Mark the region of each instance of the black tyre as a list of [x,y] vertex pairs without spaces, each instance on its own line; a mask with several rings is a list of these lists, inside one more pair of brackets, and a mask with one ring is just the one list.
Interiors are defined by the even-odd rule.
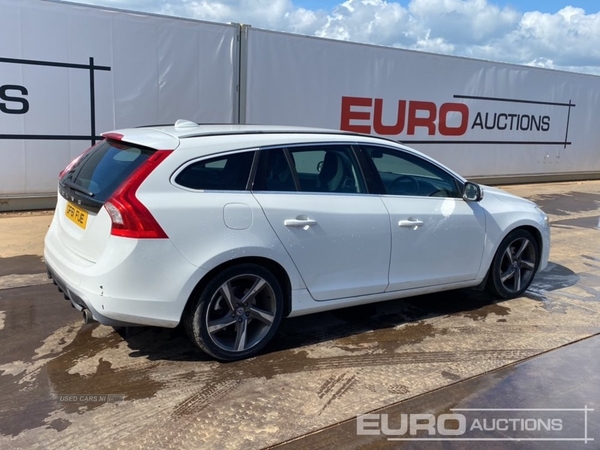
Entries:
[[508,234],[500,245],[492,263],[488,277],[487,290],[493,295],[506,299],[515,298],[524,293],[531,283],[539,265],[539,248],[537,242],[531,233],[523,229],[517,229]]
[[219,360],[228,361],[243,359],[254,355],[262,349],[274,335],[281,321],[284,307],[282,290],[276,277],[264,267],[254,264],[242,264],[226,269],[211,280],[195,302],[187,311],[183,319],[185,330],[194,343],[201,349]]

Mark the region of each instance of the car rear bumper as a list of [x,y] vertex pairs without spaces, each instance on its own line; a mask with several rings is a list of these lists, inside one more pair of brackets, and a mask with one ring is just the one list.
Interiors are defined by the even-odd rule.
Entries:
[[46,268],[49,280],[50,278],[53,283],[64,296],[66,300],[70,301],[71,305],[75,308],[80,311],[87,309],[92,313],[92,317],[99,323],[110,326],[126,326],[139,325],[130,323],[117,321],[109,318],[99,313],[88,300],[87,303],[82,295],[71,287],[55,273],[51,267],[46,263]]
[[51,227],[45,239],[44,257],[49,276],[77,310],[88,309],[95,320],[102,324],[113,326],[146,326],[175,327],[180,322],[183,311],[190,296],[198,281],[205,275],[206,271],[190,264],[168,239],[136,240],[125,238],[111,237],[104,253],[98,261],[92,262],[83,259],[61,244],[60,239]]

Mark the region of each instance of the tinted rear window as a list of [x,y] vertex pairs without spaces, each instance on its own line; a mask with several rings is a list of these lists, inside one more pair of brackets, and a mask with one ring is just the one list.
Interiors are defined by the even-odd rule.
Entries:
[[60,183],[67,187],[78,188],[91,194],[91,198],[98,202],[104,203],[127,178],[130,174],[150,157],[154,151],[149,149],[136,147],[128,144],[114,141],[106,140],[94,147],[69,173],[65,174]]
[[180,185],[191,189],[200,190],[245,190],[246,188],[254,156],[253,151],[239,153],[222,156],[196,162],[188,166],[177,175],[175,182]]

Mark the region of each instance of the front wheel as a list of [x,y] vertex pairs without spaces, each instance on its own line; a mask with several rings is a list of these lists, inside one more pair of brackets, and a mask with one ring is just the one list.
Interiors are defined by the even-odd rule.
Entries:
[[507,235],[500,245],[491,265],[487,286],[488,291],[493,295],[503,298],[508,299],[517,297],[524,293],[531,283],[539,265],[539,248],[535,239],[531,233],[523,229],[519,229],[513,231]]
[[275,333],[283,316],[283,294],[277,278],[269,271],[263,267],[255,264],[241,264],[224,270],[209,282],[193,306],[189,309],[184,318],[184,326],[188,335],[199,348],[219,360],[230,361],[242,359],[252,356],[265,346]]

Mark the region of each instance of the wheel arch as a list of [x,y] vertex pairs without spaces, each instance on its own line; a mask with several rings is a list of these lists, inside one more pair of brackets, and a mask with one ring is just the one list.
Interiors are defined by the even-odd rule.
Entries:
[[230,260],[222,263],[213,268],[209,271],[201,278],[193,289],[187,300],[186,305],[183,311],[183,315],[186,315],[193,304],[194,300],[198,298],[205,287],[218,273],[230,267],[242,264],[255,264],[263,267],[270,271],[276,277],[280,284],[283,294],[283,301],[284,305],[283,318],[287,317],[290,313],[292,308],[291,295],[291,281],[287,272],[281,264],[269,258],[256,256],[250,257],[243,257]]
[[497,295],[503,298],[512,298],[497,293],[497,288],[491,288],[496,285],[493,281],[493,275],[494,263],[500,248],[507,237],[516,232],[520,231],[524,231],[531,235],[537,246],[537,263],[538,267],[535,272],[534,270],[533,277],[539,269],[544,250],[544,241],[542,233],[537,227],[526,223],[524,224],[520,224],[512,228],[508,229],[499,241],[498,245],[495,247],[488,267],[485,276],[480,284],[475,288],[481,290],[485,289],[491,292],[495,290],[494,295]]
[[498,239],[498,243],[490,254],[489,262],[486,265],[485,274],[480,284],[475,287],[475,289],[482,290],[486,286],[494,260],[494,258],[503,240],[512,232],[522,229],[532,234],[538,246],[539,254],[540,259],[544,251],[544,240],[541,231],[535,226],[525,223],[527,224],[519,224],[512,228],[505,230],[501,239]]
[[538,257],[540,258],[543,253],[544,247],[544,242],[542,236],[542,235],[539,229],[531,225],[522,225],[510,231],[507,235],[511,233],[512,231],[520,229],[523,229],[531,233],[535,239],[538,246],[539,253]]

